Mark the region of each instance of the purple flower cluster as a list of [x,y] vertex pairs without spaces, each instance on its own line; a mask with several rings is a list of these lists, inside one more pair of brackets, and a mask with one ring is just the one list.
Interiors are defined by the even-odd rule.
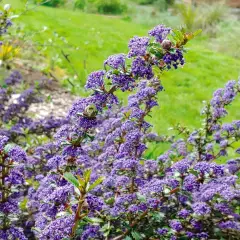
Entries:
[[20,83],[21,83],[22,79],[22,75],[17,71],[13,71],[8,78],[5,79],[5,84],[8,85],[14,85]]
[[[40,185],[36,192],[32,194],[29,204],[36,207],[36,212],[35,216],[36,226],[42,229],[48,229],[61,212],[74,214],[79,223],[79,239],[104,239],[103,234],[111,239],[120,239],[131,234],[128,229],[134,228],[139,234],[143,234],[148,238],[161,236],[166,239],[178,239],[178,237],[187,237],[191,239],[207,239],[213,237],[225,236],[224,223],[231,220],[237,232],[237,217],[234,212],[239,200],[240,193],[234,176],[240,168],[237,160],[231,160],[225,165],[219,165],[213,162],[221,156],[218,151],[224,149],[226,153],[231,144],[222,144],[234,136],[237,142],[239,138],[239,125],[236,121],[229,125],[214,121],[219,127],[214,130],[208,127],[185,134],[184,138],[173,143],[170,149],[156,160],[145,160],[144,155],[151,126],[145,119],[150,113],[153,107],[158,106],[157,95],[162,89],[159,80],[151,75],[151,62],[144,58],[142,54],[135,52],[130,70],[126,68],[125,55],[114,55],[108,58],[105,62],[106,71],[100,71],[89,76],[88,85],[94,92],[92,96],[82,99],[75,103],[69,113],[69,118],[71,122],[61,128],[56,135],[56,142],[63,145],[55,155],[47,160],[47,164],[54,174],[49,173],[40,179]],[[92,173],[88,184],[93,184],[102,175],[106,179],[89,192],[84,193],[84,206],[79,201],[77,206],[78,193],[71,189],[69,183],[61,177],[64,172],[70,172],[82,179],[84,175],[84,169],[91,168]],[[119,107],[117,101],[113,102],[114,92],[119,88],[124,91],[136,87],[136,92],[129,97],[127,106]],[[82,220],[76,213],[81,205],[81,216],[88,215],[89,222]],[[126,80],[126,75],[131,79],[128,83],[115,81],[121,77]],[[215,132],[219,132],[221,141],[215,140]],[[206,117],[213,119],[212,108]],[[144,41],[136,38],[131,43],[133,48],[135,42]],[[225,222],[216,222],[220,215]],[[219,229],[216,233],[211,230],[213,226]],[[108,88],[104,82],[113,81]],[[88,121],[90,125],[85,125],[82,121]],[[37,202],[42,202],[41,206],[37,206]],[[111,220],[107,227],[105,222]],[[239,234],[233,231],[232,236]],[[133,83],[129,89],[129,82]],[[239,87],[235,85],[235,92]],[[143,50],[146,55],[147,48]]]
[[[157,106],[157,95],[162,89],[159,79],[154,78],[152,67],[161,61],[160,55],[151,54],[147,57],[150,46],[150,37],[134,37],[129,44],[130,51],[128,55],[120,54],[111,56],[104,62],[105,70],[91,73],[87,80],[86,88],[90,89],[94,92],[90,97],[79,99],[70,110],[68,115],[69,123],[59,129],[55,137],[56,143],[61,146],[54,156],[42,156],[47,167],[43,172],[44,176],[37,176],[41,186],[36,190],[31,189],[31,200],[28,204],[29,208],[38,210],[34,216],[36,226],[44,231],[53,223],[59,211],[67,211],[76,212],[76,206],[72,202],[76,202],[77,196],[69,187],[69,183],[61,177],[64,172],[69,171],[80,176],[84,174],[83,168],[91,168],[92,176],[90,180],[92,184],[101,176],[107,176],[110,181],[106,180],[85,196],[86,203],[82,209],[82,214],[86,214],[90,217],[96,217],[97,212],[114,217],[120,216],[124,219],[128,218],[128,213],[137,214],[147,210],[147,202],[151,208],[158,208],[160,200],[150,197],[146,202],[142,202],[135,193],[140,192],[153,182],[152,178],[156,176],[159,168],[157,161],[146,161],[143,167],[140,160],[146,148],[145,137],[151,126],[144,118],[150,114],[153,107]],[[102,236],[101,228],[90,224],[83,224],[81,239],[85,239]],[[136,93],[129,97],[129,104],[125,107],[119,107],[117,98],[114,93],[119,89],[123,91],[135,89],[138,85]],[[170,188],[179,184],[177,182],[163,183],[163,187]],[[158,195],[159,188],[152,187]],[[161,52],[161,44],[153,40],[159,47]],[[126,64],[127,59],[132,62],[130,66]],[[51,169],[52,173],[44,173],[47,169]],[[30,162],[35,162],[36,156]],[[41,203],[37,208],[37,202]],[[164,34],[165,39],[168,34]],[[94,132],[94,141],[92,136]]]
[[0,239],[20,239],[24,240],[27,239],[23,233],[23,229],[19,227],[20,224],[16,221],[21,215],[21,211],[18,205],[22,198],[24,189],[23,190],[23,186],[25,182],[24,173],[24,164],[26,161],[26,153],[19,147],[12,144],[8,144],[8,138],[4,136],[0,136],[0,175],[1,179],[0,190],[0,212],[1,216],[0,221]]
[[130,50],[128,54],[128,57],[145,56],[147,53],[147,48],[149,44],[150,39],[147,37],[138,37],[136,36],[130,40],[128,46]]
[[181,50],[177,49],[176,51],[172,53],[168,52],[163,58],[163,60],[169,70],[170,69],[173,67],[176,69],[177,69],[179,65],[184,65],[185,61],[183,56],[183,52],[182,54]]
[[161,42],[166,39],[167,35],[171,32],[171,28],[167,28],[163,25],[159,25],[157,26],[151,30],[149,31],[149,35],[155,38],[157,40],[155,41]]

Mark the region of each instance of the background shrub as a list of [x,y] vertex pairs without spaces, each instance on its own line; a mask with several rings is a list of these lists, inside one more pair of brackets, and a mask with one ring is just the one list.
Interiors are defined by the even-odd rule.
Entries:
[[74,7],[85,11],[88,12],[92,13],[111,14],[120,14],[126,11],[128,6],[119,0],[78,0],[76,1],[75,2]]
[[44,6],[55,7],[63,6],[65,4],[65,0],[51,0],[47,2],[40,0],[34,0],[34,3],[44,5]]
[[86,0],[76,0],[74,4],[74,8],[75,8],[79,9],[84,10],[84,9],[86,5]]
[[149,5],[154,4],[158,5],[165,6],[173,5],[175,2],[175,0],[135,0],[135,2],[141,5]]
[[96,3],[97,9],[99,13],[106,14],[120,14],[126,11],[127,7],[128,6],[124,4],[119,0],[97,0]]
[[155,0],[137,0],[137,4],[138,3],[142,5],[145,5],[152,4],[157,1]]

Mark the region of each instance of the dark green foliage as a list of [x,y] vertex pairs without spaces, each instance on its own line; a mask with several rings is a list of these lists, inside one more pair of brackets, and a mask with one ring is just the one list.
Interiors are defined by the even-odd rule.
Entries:
[[162,10],[164,9],[165,10],[167,9],[169,5],[173,5],[175,1],[176,0],[136,0],[134,1],[141,5],[149,5],[154,4],[159,8]]
[[154,4],[153,3],[157,1],[155,0],[137,0],[136,2],[142,5]]
[[84,9],[86,5],[86,0],[76,0],[74,5],[74,9],[75,8],[79,9],[84,10]]
[[97,9],[99,13],[106,14],[120,14],[126,11],[128,7],[119,0],[97,0],[96,3]]
[[66,1],[64,0],[52,0],[48,1],[42,0],[34,0],[35,5],[36,4],[40,4],[44,6],[55,7],[63,6],[64,5]]
[[120,0],[76,0],[74,6],[76,8],[83,10],[87,12],[99,13],[104,14],[120,14],[126,11],[127,9],[127,5],[125,4]]

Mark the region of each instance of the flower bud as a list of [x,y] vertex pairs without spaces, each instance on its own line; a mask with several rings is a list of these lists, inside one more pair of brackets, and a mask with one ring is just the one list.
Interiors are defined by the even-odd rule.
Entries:
[[96,117],[98,112],[96,106],[93,104],[89,105],[84,109],[84,116],[88,117],[89,118],[94,118]]
[[164,39],[166,40],[163,40],[162,44],[161,44],[163,48],[163,49],[168,50],[170,50],[172,46],[172,44],[170,40]]

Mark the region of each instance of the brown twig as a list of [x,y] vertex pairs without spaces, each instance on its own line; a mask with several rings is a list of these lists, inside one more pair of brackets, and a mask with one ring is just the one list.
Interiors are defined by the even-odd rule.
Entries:
[[82,210],[82,209],[85,199],[84,200],[85,195],[81,195],[79,199],[79,201],[77,209],[74,220],[74,224],[72,228],[71,237],[74,237],[75,235],[79,220],[85,216],[85,214],[81,214],[80,216],[80,214]]

